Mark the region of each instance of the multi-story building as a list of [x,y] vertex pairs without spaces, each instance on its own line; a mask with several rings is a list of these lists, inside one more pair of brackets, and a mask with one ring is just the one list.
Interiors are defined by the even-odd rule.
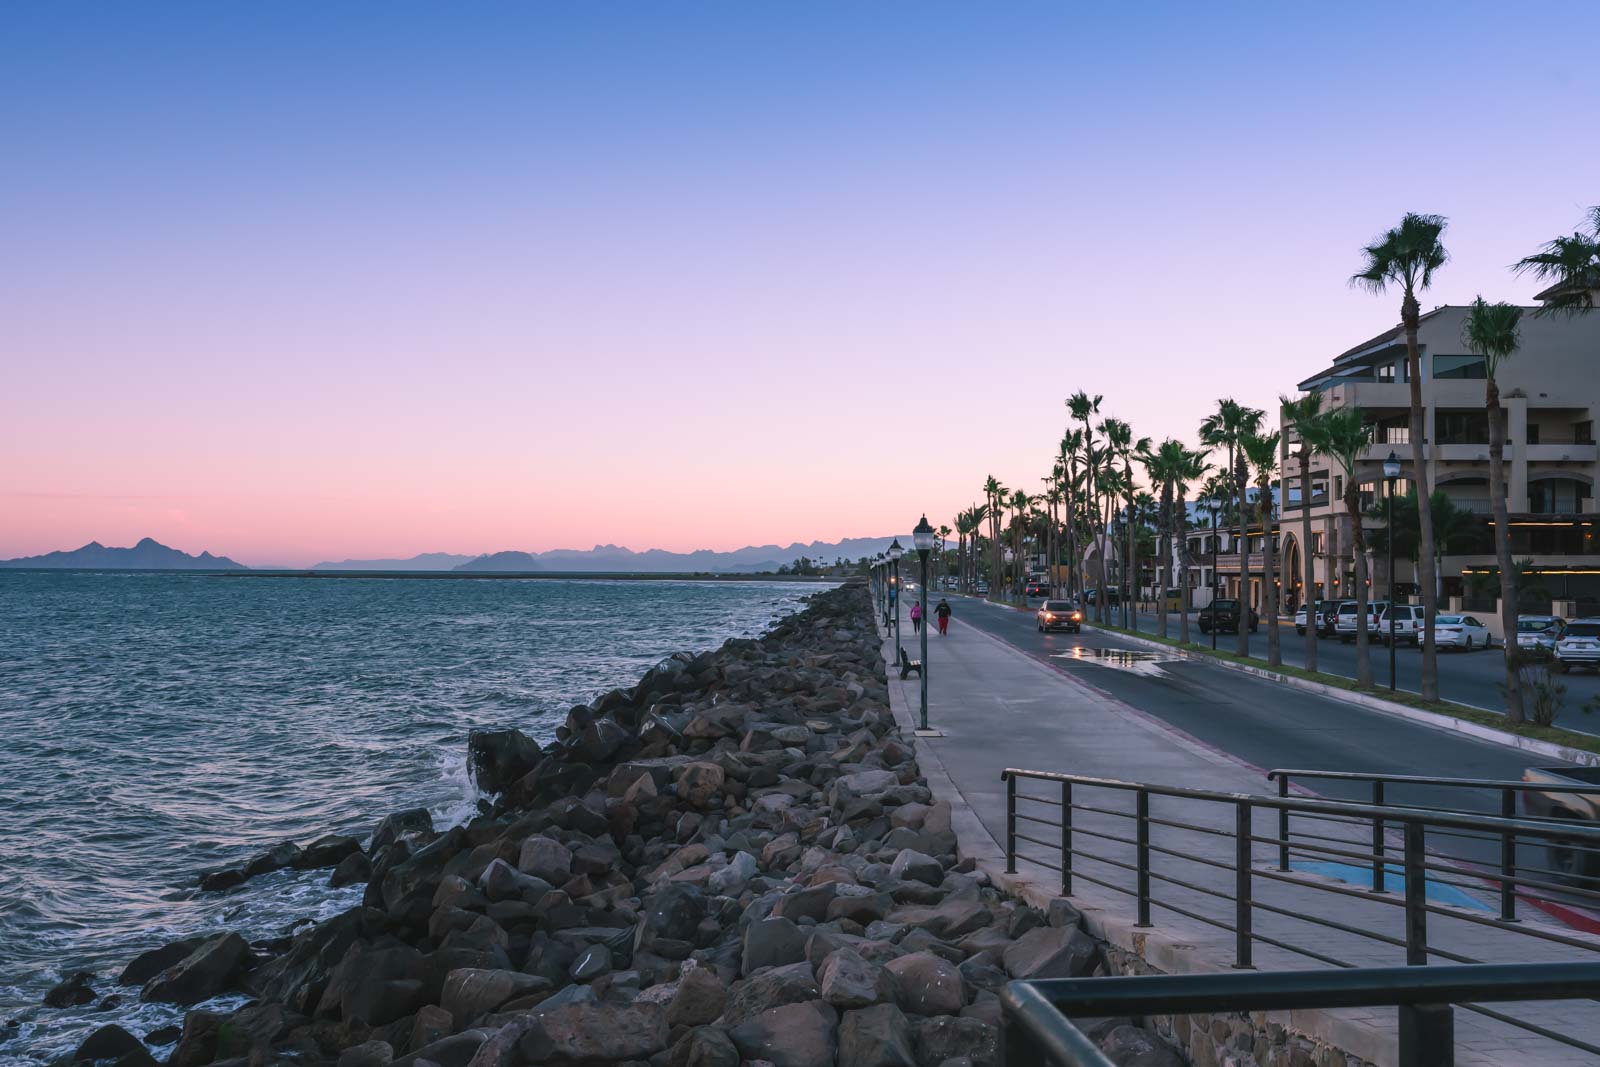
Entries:
[[[1506,439],[1504,470],[1514,559],[1530,559],[1548,597],[1558,600],[1600,600],[1600,514],[1596,504],[1597,449],[1594,422],[1600,415],[1600,311],[1576,315],[1536,315],[1531,307],[1522,319],[1520,350],[1497,369]],[[1484,363],[1461,339],[1469,308],[1444,305],[1421,316],[1419,332],[1425,461],[1428,484],[1472,517],[1444,548],[1440,591],[1443,597],[1472,595],[1473,576],[1494,567]],[[1409,383],[1404,332],[1399,325],[1338,355],[1330,366],[1298,384],[1301,391],[1321,393],[1325,409],[1359,407],[1373,429],[1373,442],[1362,452],[1356,473],[1364,513],[1384,496],[1383,462],[1392,452],[1403,469],[1394,492],[1404,496],[1414,467],[1409,428]],[[1351,527],[1343,500],[1345,474],[1325,456],[1312,459],[1312,544],[1302,545],[1298,442],[1286,433],[1281,460],[1288,479],[1281,514],[1281,554],[1294,601],[1303,600],[1301,554],[1311,552],[1319,597],[1354,596]],[[1382,553],[1376,553],[1369,570],[1377,596],[1387,595],[1388,578]],[[1394,576],[1400,594],[1416,593],[1411,563],[1397,561]],[[1381,529],[1382,519],[1366,517],[1363,526]]]

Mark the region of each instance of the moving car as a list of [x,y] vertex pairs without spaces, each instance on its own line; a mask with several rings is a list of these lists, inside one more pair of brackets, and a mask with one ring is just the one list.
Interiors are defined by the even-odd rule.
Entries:
[[[1215,626],[1219,634],[1238,633],[1240,608],[1238,599],[1216,599],[1199,612],[1198,621],[1201,632],[1209,634]],[[1259,632],[1259,615],[1252,609],[1249,613],[1249,628],[1251,632]]]
[[1029,597],[1048,597],[1050,593],[1050,587],[1047,581],[1043,579],[1030,579],[1026,585],[1025,590],[1025,595]]
[[[1600,816],[1600,767],[1531,767],[1524,772],[1523,781],[1532,787],[1521,791],[1524,815],[1536,818],[1570,819],[1581,825],[1595,822]],[[1553,839],[1547,846],[1549,866],[1566,879],[1600,874],[1600,851]],[[1592,794],[1569,792],[1544,792],[1536,787],[1542,785],[1596,785],[1596,792]],[[1598,625],[1597,620],[1580,620]]]
[[1047,600],[1037,611],[1037,627],[1042,633],[1060,629],[1072,633],[1079,633],[1083,615],[1078,605],[1071,600]]
[[987,595],[989,591],[988,583],[985,581],[979,581],[976,585],[976,593],[979,595]]
[[1566,625],[1565,620],[1554,616],[1519,616],[1517,623],[1516,641],[1519,649],[1553,652],[1557,643],[1565,633]]
[[1555,646],[1556,669],[1563,671],[1580,666],[1592,669],[1600,668],[1600,618],[1586,618],[1570,621]]
[[1408,643],[1414,645],[1420,644],[1422,631],[1425,617],[1421,606],[1404,604],[1393,605],[1379,617],[1377,625],[1377,639],[1380,643],[1387,644],[1391,634],[1391,619],[1393,637],[1397,646]]
[[1492,637],[1489,630],[1475,615],[1436,615],[1434,627],[1436,647],[1441,648],[1457,648],[1469,651],[1475,648],[1489,648],[1492,644]]
[[[1357,639],[1359,605],[1356,600],[1345,600],[1338,604],[1334,631],[1343,643],[1351,643]],[[1370,639],[1376,637],[1378,622],[1388,605],[1386,601],[1370,601],[1367,606],[1367,629]]]
[[[1084,591],[1083,598],[1086,604],[1098,604],[1099,589],[1089,589]],[[1120,604],[1120,589],[1114,587],[1109,590],[1108,595],[1107,604],[1116,605]]]

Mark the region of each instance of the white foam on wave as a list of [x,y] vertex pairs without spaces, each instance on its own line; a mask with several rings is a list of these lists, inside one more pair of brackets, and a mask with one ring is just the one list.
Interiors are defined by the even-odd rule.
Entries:
[[441,780],[446,794],[443,800],[428,809],[435,826],[441,828],[453,827],[467,822],[479,813],[478,804],[486,795],[479,789],[470,772],[465,743],[442,747],[437,755]]

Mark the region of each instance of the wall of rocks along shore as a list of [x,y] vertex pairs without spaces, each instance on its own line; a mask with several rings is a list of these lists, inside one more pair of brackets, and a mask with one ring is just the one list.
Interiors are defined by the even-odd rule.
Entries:
[[[249,943],[234,933],[166,945],[131,962],[121,978],[147,998],[197,1005],[223,992],[245,991],[255,999],[232,1014],[192,1008],[178,1034],[144,1035],[172,1064],[499,1067],[623,1064],[662,1067],[992,1067],[1005,1057],[998,990],[1011,978],[1083,976],[1107,971],[1107,954],[1064,900],[1040,910],[1004,896],[957,851],[948,804],[935,801],[891,715],[882,657],[865,588],[851,585],[819,594],[761,638],[732,640],[713,653],[674,655],[627,688],[572,710],[554,742],[543,747],[515,730],[476,732],[469,741],[471,765],[490,802],[469,824],[437,830],[424,810],[389,815],[365,844],[345,837],[281,847],[238,868],[205,876],[214,890],[281,866],[332,866],[335,884],[366,884],[362,906],[273,942]],[[1168,1041],[1128,1019],[1084,1021],[1115,1061],[1130,1067],[1176,1067],[1186,1061]],[[87,1040],[75,1059],[139,1067],[157,1062],[138,1036],[107,1026]]]

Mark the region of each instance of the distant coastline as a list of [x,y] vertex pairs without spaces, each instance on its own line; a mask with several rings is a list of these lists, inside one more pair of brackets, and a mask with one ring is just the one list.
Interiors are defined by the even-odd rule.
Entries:
[[219,577],[240,578],[392,579],[461,580],[532,579],[549,580],[709,581],[730,582],[782,582],[838,584],[843,580],[836,576],[778,574],[774,573],[676,572],[474,571],[379,571],[365,570],[343,571],[315,570],[250,570],[209,572]]

